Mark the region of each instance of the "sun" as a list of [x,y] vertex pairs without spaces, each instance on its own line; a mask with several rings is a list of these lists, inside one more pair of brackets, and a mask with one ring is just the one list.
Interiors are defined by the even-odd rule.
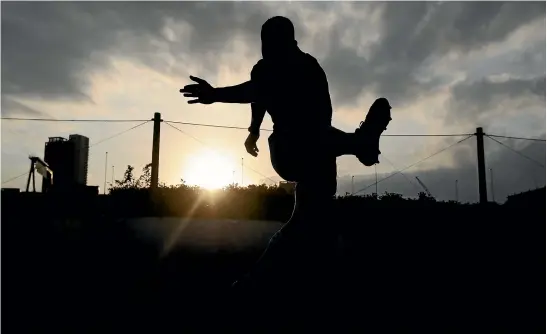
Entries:
[[213,152],[209,151],[206,151],[199,154],[193,155],[187,160],[182,177],[188,185],[196,185],[208,189],[219,189],[233,183],[234,181],[234,170],[232,162]]

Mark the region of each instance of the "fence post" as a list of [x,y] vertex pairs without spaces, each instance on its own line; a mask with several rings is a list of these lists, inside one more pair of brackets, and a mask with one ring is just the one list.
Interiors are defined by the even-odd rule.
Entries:
[[151,189],[155,190],[158,186],[159,164],[160,137],[160,125],[162,121],[160,113],[154,113],[154,117],[153,119],[154,123],[153,128],[153,139],[152,154],[151,177]]
[[487,197],[487,188],[485,167],[484,146],[484,133],[482,127],[478,127],[475,134],[477,138],[477,157],[478,161],[479,195],[479,200],[480,204],[486,204],[488,200]]

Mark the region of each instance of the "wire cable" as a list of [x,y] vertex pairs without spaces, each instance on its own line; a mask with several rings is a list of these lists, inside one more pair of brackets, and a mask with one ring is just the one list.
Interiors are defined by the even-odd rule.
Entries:
[[406,174],[401,172],[402,171],[398,171],[394,164],[384,155],[380,155],[380,159],[386,160],[393,168],[396,172],[396,173],[400,173],[412,186],[420,191],[422,190],[414,183],[408,178]]
[[[459,137],[473,135],[471,134],[386,134],[381,136],[390,137]],[[245,127],[231,126],[217,125],[213,124],[197,123],[186,122],[174,121],[164,121],[165,123],[169,123],[185,125],[198,126],[204,127],[221,128],[228,129],[249,130]],[[272,129],[264,129],[262,128],[259,130],[264,131],[272,132]]]
[[546,139],[534,138],[512,137],[514,136],[503,136],[499,135],[485,134],[485,135],[490,137],[500,138],[512,139],[523,140],[533,141],[546,142]]
[[[163,122],[165,123],[169,126],[183,134],[197,141],[205,146],[209,149],[218,153],[218,151],[217,151],[212,148],[208,144],[189,134],[181,130],[177,127],[171,124],[168,124],[172,122]],[[243,166],[263,177],[267,179],[274,184],[277,184],[277,182],[268,177],[254,169],[244,164],[243,165]]]
[[23,176],[27,175],[28,172],[25,172],[17,176],[11,178],[1,183],[3,185],[16,180]]
[[409,165],[402,169],[393,173],[386,177],[359,190],[353,193],[352,195],[359,193],[373,186],[394,176],[399,173],[412,167],[423,162],[424,161],[445,151],[449,149],[458,144],[459,144],[472,137],[474,135],[469,135],[469,136],[450,145],[414,163],[410,165]]
[[139,119],[141,120],[131,119],[64,119],[42,118],[28,118],[6,117],[1,117],[0,120],[21,121],[35,121],[58,122],[136,122],[151,121],[149,120],[145,120]]
[[387,134],[381,136],[383,137],[456,137],[471,136],[474,134],[470,134],[469,133],[465,134]]
[[[206,127],[219,128],[230,129],[247,130],[249,129],[245,127],[231,126],[217,125],[213,124],[195,123],[186,122],[174,121],[164,121],[164,123],[169,123],[185,125],[197,126]],[[266,131],[271,132],[274,130],[270,129],[261,129],[263,128],[259,129],[262,131]]]
[[98,141],[88,146],[88,148],[90,148],[106,141],[114,138],[126,133],[139,127],[150,122],[150,119],[128,129],[113,135]]
[[541,163],[534,159],[520,152],[501,142],[493,138],[489,135],[486,135],[487,137],[501,145],[519,155],[524,158],[529,160],[534,163],[544,168],[546,167]]

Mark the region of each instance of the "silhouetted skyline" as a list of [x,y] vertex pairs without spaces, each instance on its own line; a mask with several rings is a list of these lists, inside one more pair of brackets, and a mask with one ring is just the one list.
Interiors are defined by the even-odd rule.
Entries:
[[[215,105],[205,112],[201,106],[188,106],[176,90],[185,84],[189,73],[199,75],[220,86],[247,79],[250,67],[260,58],[260,27],[266,18],[279,14],[292,18],[301,49],[316,56],[328,76],[334,110],[333,125],[351,132],[376,97],[387,96],[397,113],[386,134],[413,133],[471,133],[479,125],[491,133],[537,137],[545,136],[545,3],[283,3],[122,3],[100,3],[3,3],[2,63],[2,116],[61,118],[116,118],[151,119],[153,112],[161,112],[164,119],[201,123],[247,126],[251,114],[247,106]],[[2,122],[2,181],[27,170],[29,153],[41,156],[46,137],[82,133],[93,142],[126,129],[128,124]],[[104,177],[104,152],[109,151],[109,165],[116,166],[116,179],[121,178],[125,166],[131,164],[138,169],[150,162],[152,128],[145,126],[91,149],[88,184],[102,185]],[[243,145],[246,131],[183,126],[183,130],[224,154],[231,165],[226,178],[240,178],[240,160],[267,177],[276,177],[268,158],[267,135],[260,136],[258,160],[248,156]],[[460,196],[476,196],[476,188],[465,189],[462,179],[471,178],[476,185],[475,150],[471,139],[466,145],[446,152],[415,168],[429,173],[408,171],[409,178],[419,175],[433,192],[445,186],[451,189],[455,178],[461,181]],[[503,200],[504,194],[527,190],[535,182],[545,185],[545,173],[502,147],[491,144],[485,148],[495,164],[487,167],[496,170],[496,197]],[[163,125],[160,158],[160,180],[174,184],[189,171],[190,160],[205,153],[203,145]],[[449,144],[448,138],[383,138],[382,155],[401,168]],[[339,177],[366,174],[374,179],[374,169],[362,167],[354,157],[338,158]],[[545,161],[544,143],[528,149],[536,160]],[[388,174],[395,170],[381,155],[377,173]],[[398,176],[383,183],[398,182],[390,190],[410,185],[404,177]],[[245,182],[260,182],[264,177],[246,169]],[[37,34],[32,25],[38,25],[49,32],[46,36]],[[25,178],[5,186],[24,187]],[[351,183],[340,180],[339,189],[349,189]],[[271,121],[266,117],[263,127],[271,128]],[[517,149],[530,143],[515,142]]]

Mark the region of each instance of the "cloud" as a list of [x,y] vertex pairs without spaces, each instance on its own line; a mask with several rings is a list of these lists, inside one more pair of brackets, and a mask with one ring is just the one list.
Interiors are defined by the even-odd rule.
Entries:
[[27,106],[24,104],[19,102],[12,98],[6,96],[2,97],[1,104],[1,111],[3,116],[13,116],[17,115],[36,116],[43,116],[47,114]]
[[[378,21],[379,39],[370,45],[370,55],[366,57],[360,54],[355,46],[343,46],[335,45],[325,60],[325,67],[331,80],[336,102],[341,105],[353,104],[363,88],[371,90],[378,95],[385,96],[394,101],[396,106],[408,101],[416,100],[444,81],[444,78],[433,78],[424,82],[416,76],[430,62],[451,52],[465,54],[477,48],[484,48],[490,44],[502,41],[518,28],[545,16],[545,3],[453,2],[436,3],[432,2],[389,2],[382,4]],[[342,31],[354,29],[358,22],[341,18],[334,26],[333,39],[338,40]],[[370,34],[370,30],[364,22],[365,28],[359,30],[360,34]]]
[[494,117],[502,113],[517,113],[523,109],[536,107],[544,108],[545,104],[545,98],[546,82],[545,73],[544,75],[528,79],[508,78],[484,78],[480,80],[471,82],[465,81],[459,83],[451,87],[451,96],[448,102],[448,109],[451,111],[447,120],[451,122],[455,121],[462,122],[475,123],[483,119],[490,117]]
[[[472,2],[450,3],[401,3],[307,4],[293,5],[285,3],[278,9],[269,4],[225,2],[217,3],[167,3],[33,3],[2,3],[3,86],[5,93],[61,98],[85,99],[89,72],[108,69],[112,55],[125,55],[141,61],[147,65],[173,73],[183,73],[183,64],[196,63],[187,54],[200,55],[201,67],[214,74],[218,65],[215,61],[223,50],[232,46],[234,38],[243,40],[249,49],[247,56],[258,57],[260,25],[269,17],[283,11],[295,22],[301,41],[313,37],[312,47],[320,49],[322,43],[329,43],[328,52],[322,60],[329,77],[336,102],[341,105],[354,103],[363,89],[371,89],[376,93],[398,101],[418,97],[437,85],[437,81],[424,82],[413,76],[431,57],[445,54],[450,51],[465,52],[502,40],[519,27],[545,15],[545,4],[540,2],[524,3]],[[334,8],[353,14],[340,17],[317,34],[305,19],[315,18]]]

